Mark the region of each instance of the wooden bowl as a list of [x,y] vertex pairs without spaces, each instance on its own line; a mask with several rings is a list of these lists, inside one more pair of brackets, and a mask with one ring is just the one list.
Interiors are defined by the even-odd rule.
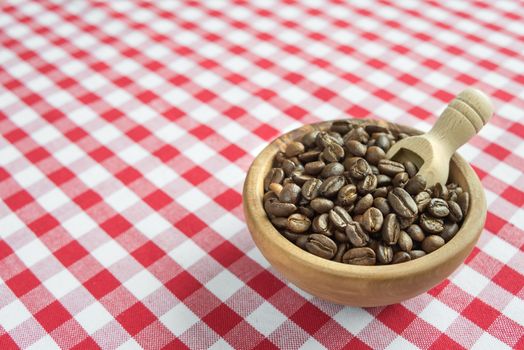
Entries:
[[[483,228],[486,216],[486,202],[481,184],[476,174],[461,156],[454,154],[450,166],[450,178],[471,194],[469,210],[461,227],[455,237],[439,249],[421,258],[400,264],[377,266],[359,266],[339,263],[321,258],[301,249],[290,242],[277,231],[267,217],[262,204],[264,178],[272,166],[273,159],[277,152],[285,149],[285,144],[293,140],[300,139],[302,135],[313,130],[326,130],[332,122],[322,122],[301,127],[283,135],[272,142],[255,158],[248,172],[243,189],[243,206],[248,227],[255,243],[265,257],[277,271],[298,287],[315,296],[339,304],[368,307],[392,304],[411,298],[428,290],[441,282],[459,267],[472,250]],[[386,125],[393,129],[410,134],[420,134],[420,131],[404,126],[379,121],[363,120],[354,120],[355,123],[372,123]]]

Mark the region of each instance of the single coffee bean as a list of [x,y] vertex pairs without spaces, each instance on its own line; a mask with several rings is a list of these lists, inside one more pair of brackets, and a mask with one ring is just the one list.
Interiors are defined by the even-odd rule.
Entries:
[[304,206],[300,206],[299,208],[298,206],[298,211],[302,214],[309,218],[309,219],[313,219],[315,215],[315,211],[312,208]]
[[368,174],[363,180],[358,181],[357,186],[357,190],[360,194],[364,194],[372,192],[376,189],[377,185],[377,179],[376,175],[372,174]]
[[383,223],[382,228],[382,238],[385,244],[389,245],[393,245],[397,243],[400,234],[400,230],[399,223],[395,214],[391,213],[386,216]]
[[409,218],[416,216],[418,214],[418,210],[417,206],[415,202],[409,194],[404,189],[400,188],[394,188],[388,195],[388,199],[389,203],[392,208],[399,216]]
[[400,231],[398,242],[397,241],[399,248],[403,251],[408,252],[412,250],[413,246],[413,241],[409,234],[404,231]]
[[356,127],[351,130],[345,135],[344,140],[347,144],[348,141],[354,140],[358,141],[362,143],[367,143],[369,139],[369,134],[361,127]]
[[356,140],[351,140],[345,143],[345,144],[350,154],[354,156],[361,157],[365,156],[367,150],[367,146]]
[[315,130],[305,134],[302,138],[301,141],[303,145],[309,148],[315,145],[316,139],[319,133],[319,131]]
[[468,192],[463,192],[457,195],[457,202],[459,205],[461,209],[463,216],[467,215],[469,207],[469,203],[470,199],[469,194]]
[[380,171],[377,169],[379,168],[374,165],[370,165],[371,173],[377,176],[380,175]]
[[417,174],[418,170],[416,166],[413,162],[409,161],[404,161],[403,164],[410,178],[415,176]]
[[320,131],[317,135],[315,143],[319,148],[323,149],[328,145],[336,141],[330,136],[328,132],[324,131]]
[[301,186],[307,181],[314,178],[312,176],[304,174],[300,172],[294,171],[292,174],[292,178],[293,182],[300,186]]
[[342,262],[342,258],[348,248],[348,244],[346,243],[338,243],[337,246],[337,251],[333,260],[338,262]]
[[265,193],[262,200],[265,207],[267,201],[271,198],[278,200],[278,196],[273,192],[271,191],[269,191]]
[[285,175],[283,169],[281,168],[272,168],[269,172],[264,181],[264,187],[265,191],[269,191],[269,185],[272,183],[276,183],[280,184],[283,180]]
[[305,148],[303,144],[302,143],[297,141],[293,141],[288,144],[287,145],[285,153],[287,157],[293,157],[298,155],[304,152]]
[[334,207],[334,203],[330,200],[325,198],[317,197],[310,202],[310,205],[313,210],[320,214],[329,212]]
[[345,232],[349,240],[354,247],[362,247],[366,245],[369,241],[369,237],[358,222],[353,221],[348,223],[346,227]]
[[283,186],[281,184],[275,183],[271,183],[269,186],[269,191],[271,191],[277,195],[278,196],[280,196],[281,190],[282,192]]
[[284,172],[287,177],[291,176],[291,175],[295,170],[297,166],[291,159],[284,159],[281,166]]
[[360,157],[346,157],[344,161],[342,163],[348,172],[359,159],[363,159]]
[[451,201],[456,202],[457,200],[458,195],[457,194],[455,190],[451,191],[450,192],[448,201]]
[[334,236],[335,240],[340,243],[349,243],[349,240],[346,234],[345,235],[345,231],[337,231],[339,230],[335,231]]
[[354,208],[353,213],[358,214],[363,214],[366,210],[372,206],[373,202],[373,197],[372,195],[368,193],[359,200],[356,204]]
[[409,253],[411,260],[413,260],[421,257],[426,255],[426,253],[422,250],[411,250]]
[[449,196],[449,192],[446,186],[441,184],[442,183],[437,183],[434,187],[433,192],[434,190],[434,196],[446,200],[448,200]]
[[413,241],[417,242],[421,242],[424,240],[425,236],[423,231],[419,225],[415,224],[409,226],[406,230],[407,233]]
[[317,150],[311,150],[298,155],[298,159],[303,163],[307,163],[315,161],[319,159],[319,154],[320,156],[321,152]]
[[375,145],[379,147],[385,151],[386,152],[388,151],[391,145],[390,140],[385,134],[382,134],[376,138],[376,140]]
[[327,197],[332,197],[336,195],[337,195],[338,191],[345,185],[345,178],[342,176],[333,176],[328,178],[320,185],[319,192],[322,196]]
[[367,209],[365,213],[363,214],[362,219],[362,225],[364,229],[368,232],[372,233],[380,231],[382,227],[384,219],[382,213],[376,208],[372,207]]
[[356,161],[349,170],[349,173],[351,177],[357,180],[361,180],[365,178],[367,175],[371,174],[371,170],[369,165],[366,160],[362,159],[364,158],[360,158],[356,160]]
[[325,161],[330,163],[335,162],[343,158],[345,153],[343,147],[336,143],[329,143],[324,149],[322,153],[323,158]]
[[410,254],[404,251],[399,251],[395,253],[392,260],[392,264],[394,264],[406,262],[411,260],[411,258]]
[[380,175],[376,175],[377,179],[377,185],[378,187],[387,186],[391,185],[392,180],[389,176],[382,174],[378,174]]
[[444,225],[443,219],[431,217],[425,213],[423,214],[422,214],[419,220],[420,227],[427,233],[430,234],[437,234],[443,231],[444,228],[443,223]]
[[455,222],[445,222],[443,230],[440,234],[441,237],[447,242],[453,238],[459,230],[459,225]]
[[383,187],[376,188],[373,192],[373,196],[376,198],[386,198],[389,192],[388,187],[382,186]]
[[380,210],[384,216],[388,215],[390,212],[391,211],[388,203],[386,199],[387,198],[380,197],[376,197],[378,198],[374,198],[373,202],[373,206]]
[[305,182],[303,186],[302,187],[301,193],[304,198],[308,200],[311,200],[317,197],[319,193],[320,188],[322,184],[322,180],[315,178],[314,178]]
[[430,235],[424,239],[421,245],[422,249],[423,250],[427,253],[430,253],[438,249],[444,245],[445,243],[444,239],[442,237],[435,235]]
[[288,218],[287,229],[292,232],[297,233],[301,233],[305,232],[309,229],[311,224],[311,221],[306,215],[296,213],[291,215]]
[[341,175],[343,174],[345,170],[343,165],[342,164],[337,162],[333,162],[326,165],[323,169],[320,174],[320,177],[324,178],[328,178],[328,177]]
[[316,233],[323,234],[327,236],[332,236],[333,234],[330,224],[328,214],[325,213],[315,217],[312,222],[312,231]]
[[335,206],[332,210],[329,211],[329,218],[331,223],[338,229],[342,231],[344,231],[348,223],[352,221],[352,219],[349,213],[343,208],[339,206]]
[[270,220],[274,226],[278,228],[285,229],[287,226],[287,218],[283,217],[275,217]]
[[265,203],[265,209],[268,213],[278,217],[287,217],[293,213],[297,210],[297,208],[294,204],[288,203],[282,203],[277,200],[279,199],[273,198],[269,198]]
[[353,217],[353,221],[355,221],[361,224],[362,226],[362,221],[363,215],[356,215]]
[[378,165],[379,161],[386,158],[386,154],[383,149],[377,146],[371,146],[367,148],[367,149],[365,157],[368,162],[373,165]]
[[392,248],[389,246],[384,245],[380,244],[377,249],[376,256],[377,260],[382,264],[388,264],[392,262],[393,256],[394,253]]
[[407,172],[400,172],[395,175],[392,180],[392,185],[396,187],[403,187],[405,186],[409,179]]
[[401,217],[397,217],[397,218],[399,222],[400,229],[403,230],[407,228],[414,223],[415,223],[418,218],[418,216],[416,216],[409,218]]
[[421,175],[416,175],[409,179],[408,181],[405,185],[404,188],[408,193],[412,195],[416,195],[424,190],[426,185],[426,182]]
[[348,132],[353,128],[353,126],[351,122],[347,120],[338,120],[333,122],[330,128],[330,131],[333,131],[338,133],[342,135],[347,133]]
[[305,234],[300,235],[297,239],[296,238],[295,244],[300,248],[304,250],[306,250],[306,244],[308,240],[309,235]]
[[448,218],[452,221],[454,222],[458,222],[462,221],[463,215],[462,211],[459,204],[453,201],[449,201],[447,202],[449,209],[449,214]]
[[306,244],[305,243],[306,250],[315,255],[326,259],[330,259],[334,257],[337,250],[337,246],[335,242],[328,237],[320,234],[312,234],[308,236]]
[[427,212],[434,217],[438,218],[442,218],[447,216],[449,213],[449,208],[447,202],[440,198],[432,198],[427,208]]
[[415,196],[415,202],[417,206],[418,212],[424,212],[429,204],[431,200],[431,196],[428,192],[424,191],[422,191]]
[[305,164],[304,168],[304,172],[309,175],[316,175],[320,174],[324,167],[325,167],[325,163],[323,161],[319,160],[318,161],[310,162]]
[[344,140],[342,136],[338,133],[330,131],[329,130],[328,135],[332,138],[333,142],[334,142],[341,146],[345,145],[344,144]]
[[387,159],[381,159],[378,163],[378,167],[381,173],[382,173],[389,176],[394,176],[398,173],[406,171],[405,170],[404,165],[401,163]]
[[297,239],[298,239],[302,236],[305,236],[302,234],[300,234],[292,232],[286,230],[282,230],[281,233],[285,238],[294,243],[296,243]]
[[337,204],[341,205],[342,206],[348,206],[352,204],[356,201],[357,197],[357,190],[356,186],[352,184],[348,184],[348,185],[343,186],[339,191],[337,195]]
[[291,203],[296,204],[299,198],[299,196],[301,192],[301,187],[293,183],[289,183],[284,186],[280,192],[279,197],[280,202]]
[[376,261],[376,255],[374,251],[370,248],[366,247],[362,247],[360,248],[354,248],[350,249],[343,255],[342,259],[343,263],[355,265],[375,265]]
[[367,133],[371,135],[371,134],[376,133],[388,133],[389,131],[386,125],[388,125],[384,122],[380,121],[378,121],[379,124],[368,124],[364,127]]

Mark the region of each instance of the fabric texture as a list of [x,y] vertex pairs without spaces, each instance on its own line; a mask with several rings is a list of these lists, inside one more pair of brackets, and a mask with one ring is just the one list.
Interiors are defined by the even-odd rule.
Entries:
[[[323,349],[461,349],[524,349],[524,5],[515,1],[397,1],[209,1],[38,1],[1,1],[0,15],[0,349],[138,349],[229,349]],[[315,298],[282,279],[255,247],[244,222],[241,193],[244,176],[253,158],[273,138],[302,124],[339,118],[379,118],[427,130],[454,95],[470,85],[481,89],[493,98],[496,112],[489,124],[460,151],[480,177],[488,200],[487,222],[479,242],[464,264],[444,282],[426,293],[397,305],[365,309],[335,305]]]

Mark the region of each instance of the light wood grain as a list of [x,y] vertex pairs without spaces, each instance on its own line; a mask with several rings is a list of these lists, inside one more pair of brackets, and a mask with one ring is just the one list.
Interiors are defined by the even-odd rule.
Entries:
[[[482,230],[486,216],[486,204],[482,187],[475,173],[463,158],[456,154],[452,158],[449,177],[469,192],[471,197],[470,208],[460,230],[454,238],[440,249],[424,257],[408,262],[396,265],[372,266],[354,266],[322,259],[302,250],[287,240],[274,228],[264,212],[262,201],[263,191],[263,179],[270,169],[275,155],[279,150],[284,150],[285,143],[299,138],[307,132],[316,129],[327,129],[330,123],[325,122],[299,128],[280,137],[267,146],[255,159],[249,170],[244,184],[243,203],[246,221],[254,242],[264,256],[282,276],[304,290],[320,298],[336,303],[357,306],[376,306],[397,303],[423,293],[444,280],[448,276],[461,264],[474,247]],[[412,128],[390,124],[392,128],[411,134],[421,134]],[[355,124],[363,121],[355,120]]]
[[449,171],[449,160],[456,150],[478,133],[483,126],[488,122],[492,115],[493,109],[490,101],[481,91],[470,88],[460,93],[444,110],[431,130],[425,134],[404,139],[393,145],[387,154],[388,158],[399,161],[412,160],[419,168],[419,174],[425,178],[429,188],[438,182],[446,183]]

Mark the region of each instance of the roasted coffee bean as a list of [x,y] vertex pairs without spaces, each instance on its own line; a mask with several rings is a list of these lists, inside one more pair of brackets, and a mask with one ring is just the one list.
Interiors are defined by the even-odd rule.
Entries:
[[295,171],[292,175],[292,179],[297,185],[301,186],[307,181],[314,178],[312,176],[308,175]]
[[449,199],[449,192],[446,186],[441,184],[442,183],[437,183],[434,188],[434,193],[433,193],[435,197],[438,197],[442,199],[447,200]]
[[312,162],[318,160],[321,153],[320,151],[316,150],[311,150],[298,155],[298,158],[301,162],[306,163]]
[[284,153],[279,151],[275,156],[274,168],[276,168],[280,167],[283,160],[286,159],[285,155]]
[[457,194],[455,190],[451,191],[450,192],[448,201],[451,201],[456,202],[457,200]]
[[310,202],[310,205],[313,210],[320,214],[329,212],[334,207],[334,203],[330,200],[325,198],[317,197]]
[[376,256],[374,251],[370,248],[366,247],[360,248],[354,248],[350,249],[343,255],[342,259],[343,263],[355,265],[375,265],[376,261]]
[[398,242],[397,242],[400,249],[403,251],[409,252],[413,247],[413,241],[409,235],[409,234],[404,231],[400,231]]
[[327,131],[320,131],[317,135],[315,143],[316,143],[316,145],[322,149],[323,149],[328,145],[336,141],[332,138],[330,136]]
[[337,250],[337,246],[335,242],[328,237],[320,234],[312,234],[308,236],[307,241],[305,245],[306,250],[315,255],[327,259],[332,259],[335,255]]
[[382,134],[376,138],[376,140],[375,145],[379,147],[385,151],[386,152],[388,151],[391,145],[390,140],[385,134]]
[[269,191],[273,192],[274,193],[278,196],[280,196],[281,190],[282,192],[283,186],[281,184],[275,183],[271,183],[269,186]]
[[357,215],[353,216],[353,221],[355,221],[361,224],[362,226],[362,221],[363,215]]
[[367,149],[367,146],[356,140],[350,140],[345,143],[346,146],[350,154],[354,156],[360,157],[364,157],[366,153]]
[[306,234],[302,234],[301,236],[296,239],[295,244],[299,247],[304,250],[306,250],[306,244],[308,240],[309,235]]
[[457,197],[457,202],[459,205],[461,209],[463,216],[467,215],[469,207],[469,203],[470,199],[469,194],[468,192],[462,192],[464,193],[460,193]]
[[443,219],[431,217],[425,213],[423,214],[422,214],[419,220],[420,227],[427,233],[430,234],[437,234],[443,231],[444,228],[443,223],[444,225]]
[[337,242],[344,243],[349,243],[349,239],[345,233],[345,231],[335,231],[334,236],[334,237]]
[[447,202],[449,209],[449,214],[448,218],[452,221],[455,222],[459,222],[463,219],[463,214],[461,208],[459,204],[453,201],[449,201]]
[[366,210],[372,206],[373,202],[373,197],[372,195],[368,193],[368,194],[362,197],[356,204],[353,210],[353,213],[358,214],[363,214]]
[[306,236],[305,235],[288,231],[286,230],[282,230],[281,233],[285,238],[294,243],[296,243],[297,239],[298,239],[302,236]]
[[378,169],[375,165],[370,165],[371,173],[377,176],[378,175],[380,175],[380,173]]
[[327,178],[322,184],[319,189],[319,192],[322,196],[327,197],[332,197],[336,195],[337,195],[338,191],[345,185],[345,178],[342,176],[334,176]]
[[297,208],[294,204],[288,203],[282,203],[277,200],[279,199],[273,198],[269,198],[265,203],[265,209],[268,213],[278,217],[287,217],[293,213],[297,210]]
[[413,260],[421,257],[427,254],[422,250],[411,250],[409,253],[411,260]]
[[350,131],[353,127],[353,125],[347,120],[338,120],[333,122],[330,128],[330,131],[333,131],[338,133],[342,135],[345,134]]
[[318,161],[310,162],[305,164],[304,169],[305,174],[312,175],[317,175],[321,173],[326,164],[323,161],[319,160]]
[[311,208],[310,207],[300,206],[299,208],[298,206],[298,211],[302,214],[306,216],[310,219],[313,219],[315,215],[315,211]]
[[406,171],[405,170],[404,165],[401,163],[387,159],[381,159],[378,163],[378,167],[381,173],[382,173],[389,176],[394,176],[398,173]]
[[281,184],[285,176],[283,169],[279,168],[272,168],[269,172],[264,181],[264,187],[265,191],[269,191],[269,185],[272,183],[276,183]]
[[436,235],[431,235],[427,237],[426,237],[423,242],[422,241],[421,247],[426,253],[430,253],[438,249],[444,245],[445,244],[445,240],[441,237]]
[[403,164],[410,178],[415,176],[417,174],[418,170],[416,166],[413,162],[409,161],[404,161]]
[[377,209],[373,207],[367,209],[365,213],[363,214],[362,219],[362,225],[364,229],[368,232],[372,233],[380,231],[382,227],[384,219],[382,213]]
[[315,130],[306,134],[302,137],[301,141],[304,146],[309,148],[315,145],[316,139],[319,133],[319,131]]
[[336,143],[329,143],[324,149],[322,153],[322,156],[325,161],[329,163],[336,162],[343,158],[345,153],[343,147]]
[[411,258],[410,254],[404,251],[399,251],[395,253],[392,260],[392,264],[394,264],[406,262],[411,260]]
[[348,141],[354,140],[358,141],[362,143],[367,143],[369,139],[369,134],[361,127],[356,127],[351,130],[344,136],[344,140],[347,144]]
[[331,131],[329,131],[328,134],[332,139],[333,141],[334,142],[341,146],[345,145],[344,144],[344,140],[342,136],[338,133]]
[[407,233],[413,241],[417,242],[421,242],[423,241],[425,237],[424,233],[422,229],[419,225],[415,224],[414,224],[410,226],[406,229],[406,231]]
[[304,152],[305,148],[303,144],[302,143],[297,141],[294,141],[287,144],[285,152],[285,155],[288,157],[294,157]]
[[388,133],[389,131],[386,125],[379,125],[381,124],[385,124],[385,122],[379,121],[378,124],[368,124],[364,127],[366,132],[371,135],[371,134],[376,133]]
[[289,183],[284,186],[280,192],[279,197],[280,202],[291,203],[296,204],[299,198],[299,196],[301,192],[301,187],[293,183]]
[[294,170],[295,172],[296,165],[292,160],[288,159],[284,159],[281,166],[286,176],[291,176]]
[[379,174],[380,175],[376,175],[377,179],[377,186],[379,187],[392,185],[391,184],[392,179],[388,176],[387,175]]
[[348,185],[343,186],[339,191],[337,195],[337,204],[341,205],[342,206],[348,206],[352,204],[356,201],[358,195],[357,194],[357,190],[356,186],[352,184],[348,184]]
[[287,229],[292,232],[297,233],[301,233],[305,232],[310,228],[311,224],[311,221],[306,215],[296,213],[291,215],[288,218]]
[[315,217],[312,222],[312,231],[316,233],[323,234],[327,236],[332,236],[333,234],[333,230],[332,232],[328,214],[326,213],[325,213]]
[[365,178],[367,175],[371,174],[371,170],[369,165],[366,160],[362,159],[364,158],[360,158],[356,160],[356,161],[351,167],[349,170],[349,173],[351,177],[357,180],[361,180]]
[[337,246],[337,251],[333,260],[338,262],[342,262],[342,258],[348,248],[348,244],[346,243],[338,243]]
[[339,206],[335,206],[332,210],[329,211],[329,218],[331,223],[338,229],[344,231],[348,223],[352,221],[352,219],[349,213],[343,208]]
[[346,227],[345,232],[351,244],[355,247],[362,247],[366,245],[369,241],[369,237],[358,222],[353,221],[348,223]]
[[441,218],[446,217],[449,213],[449,208],[447,202],[440,198],[432,198],[427,208],[427,212],[432,216],[437,218]]
[[422,191],[415,196],[415,201],[417,208],[420,213],[425,211],[431,199],[431,197],[429,193],[425,191]]
[[386,198],[389,192],[388,187],[383,186],[378,188],[377,188],[372,192],[374,197],[377,198]]
[[407,172],[400,172],[395,175],[392,180],[392,185],[395,187],[404,187],[408,181],[409,179]]
[[389,203],[392,208],[399,216],[409,218],[416,216],[418,214],[418,210],[417,206],[415,202],[409,194],[404,189],[400,188],[395,188],[389,192],[388,197]]
[[379,161],[386,158],[386,154],[383,149],[377,146],[371,146],[367,148],[367,151],[365,157],[368,162],[373,165],[378,165]]
[[379,197],[375,197],[373,201],[373,206],[380,210],[384,216],[388,215],[390,212],[391,211],[388,203],[386,199],[387,198]]
[[263,204],[265,205],[267,200],[268,201],[271,198],[278,200],[278,196],[273,192],[271,191],[269,191],[265,193],[263,197]]
[[425,189],[426,183],[425,179],[420,175],[416,175],[409,179],[408,181],[405,185],[404,188],[408,193],[412,195],[416,195],[423,191]]
[[399,221],[399,225],[401,230],[403,230],[407,228],[414,223],[418,218],[418,216],[416,216],[409,218],[401,217],[397,217],[397,218]]
[[302,187],[301,193],[304,198],[308,200],[311,200],[317,197],[319,193],[320,188],[322,184],[322,180],[315,178],[314,178],[305,182],[303,186]]
[[441,237],[447,242],[453,238],[457,233],[459,231],[459,227],[457,223],[455,222],[445,222],[443,230],[440,234]]
[[360,194],[364,194],[372,192],[376,189],[377,185],[377,179],[376,175],[372,174],[368,174],[363,180],[358,181],[357,185],[357,189]]
[[400,234],[400,230],[399,223],[395,214],[391,213],[386,216],[383,223],[382,228],[382,238],[385,244],[389,245],[393,245],[397,243]]
[[337,162],[333,162],[326,165],[323,169],[320,174],[320,177],[324,178],[328,178],[328,177],[341,175],[343,174],[345,170],[343,165],[342,164]]
[[376,257],[378,261],[382,264],[388,264],[392,262],[393,256],[394,253],[392,248],[390,246],[379,244],[376,253]]

